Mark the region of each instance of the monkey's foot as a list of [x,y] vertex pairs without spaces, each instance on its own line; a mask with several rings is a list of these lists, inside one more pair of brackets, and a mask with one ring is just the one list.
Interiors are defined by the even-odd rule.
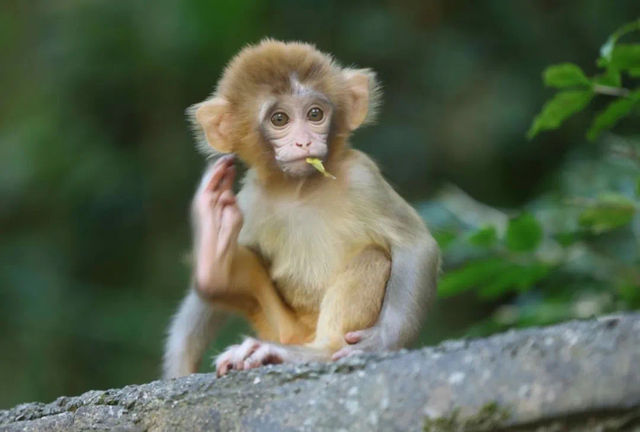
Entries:
[[279,364],[284,362],[286,351],[277,345],[260,341],[253,338],[246,338],[241,344],[228,347],[225,351],[216,358],[215,363],[217,376],[220,377],[225,375],[232,370],[247,370],[269,364]]

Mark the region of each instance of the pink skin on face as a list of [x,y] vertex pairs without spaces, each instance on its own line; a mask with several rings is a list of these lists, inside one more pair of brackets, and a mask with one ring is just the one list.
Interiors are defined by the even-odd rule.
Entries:
[[330,126],[330,120],[332,111],[331,106],[321,94],[299,85],[296,88],[296,94],[282,96],[265,104],[269,106],[263,114],[262,126],[265,136],[275,151],[275,158],[280,168],[288,174],[295,176],[302,176],[317,172],[312,166],[306,163],[305,159],[310,157],[325,160],[328,150],[327,142]]

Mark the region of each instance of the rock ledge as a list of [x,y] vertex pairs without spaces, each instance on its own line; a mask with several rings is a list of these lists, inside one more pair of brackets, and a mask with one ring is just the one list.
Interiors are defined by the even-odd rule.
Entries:
[[509,332],[484,339],[446,342],[436,347],[349,359],[334,364],[286,365],[236,373],[217,381],[212,374],[199,374],[177,380],[159,381],[114,390],[92,391],[76,397],[61,397],[49,404],[28,403],[0,412],[0,431],[71,431],[100,430],[137,431],[248,431],[292,431],[296,430],[367,431],[640,431],[640,312],[567,323],[551,327]]

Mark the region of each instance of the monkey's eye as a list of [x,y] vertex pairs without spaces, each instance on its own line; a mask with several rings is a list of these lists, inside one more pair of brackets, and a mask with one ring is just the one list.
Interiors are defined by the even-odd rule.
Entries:
[[274,126],[279,127],[281,127],[287,124],[289,120],[289,117],[283,112],[275,112],[271,117],[271,122]]
[[320,108],[316,107],[312,107],[307,114],[308,121],[309,120],[314,122],[318,122],[323,119],[324,115],[323,111]]

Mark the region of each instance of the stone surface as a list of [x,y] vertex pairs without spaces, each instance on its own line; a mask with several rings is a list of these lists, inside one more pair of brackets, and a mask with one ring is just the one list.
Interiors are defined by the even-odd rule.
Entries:
[[447,342],[436,347],[349,359],[330,364],[270,366],[217,379],[212,374],[200,374],[176,380],[160,381],[115,390],[91,391],[77,397],[62,397],[50,404],[28,403],[0,412],[0,431],[179,431],[292,431],[296,430],[365,431],[640,431],[640,314],[626,314],[544,328],[509,332],[485,339]]

